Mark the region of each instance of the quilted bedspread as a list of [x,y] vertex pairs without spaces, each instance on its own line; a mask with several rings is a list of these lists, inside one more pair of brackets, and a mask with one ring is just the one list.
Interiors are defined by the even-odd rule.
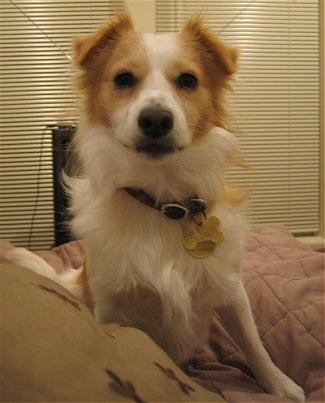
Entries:
[[[273,225],[253,230],[247,238],[242,267],[244,280],[260,335],[266,348],[277,366],[304,388],[307,402],[324,402],[324,367],[325,363],[324,346],[324,254],[298,242],[285,228],[279,225]],[[210,339],[210,349],[198,355],[196,368],[191,373],[200,384],[211,390],[217,391],[229,402],[279,402],[278,398],[267,394],[256,384],[243,355],[223,328],[216,316],[211,326]]]
[[[312,248],[297,241],[283,226],[274,225],[257,228],[251,231],[247,237],[242,266],[244,282],[250,299],[254,315],[261,338],[276,365],[305,389],[307,402],[324,402],[324,284],[324,253],[314,251]],[[191,377],[207,389],[220,394],[229,402],[280,402],[279,398],[266,394],[256,383],[242,353],[222,326],[216,314],[211,326],[209,346],[196,354],[187,370]],[[37,252],[58,270],[64,270],[65,266],[79,267],[83,263],[84,254],[82,243],[75,241],[55,248],[50,251],[41,251]],[[11,248],[10,244],[3,245],[3,249]],[[282,399],[283,403],[290,400]]]

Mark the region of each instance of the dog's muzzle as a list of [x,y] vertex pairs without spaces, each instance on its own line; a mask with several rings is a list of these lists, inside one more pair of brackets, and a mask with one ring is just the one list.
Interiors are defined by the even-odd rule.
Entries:
[[169,154],[175,151],[175,146],[172,141],[168,136],[174,127],[174,120],[173,115],[170,111],[162,109],[145,109],[139,114],[138,121],[138,126],[143,136],[138,143],[136,151],[144,153],[154,158],[159,158],[167,154]]

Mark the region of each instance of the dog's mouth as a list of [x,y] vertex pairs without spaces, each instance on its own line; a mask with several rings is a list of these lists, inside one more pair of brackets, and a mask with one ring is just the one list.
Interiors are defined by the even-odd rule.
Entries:
[[170,144],[166,143],[157,143],[155,142],[151,143],[137,144],[136,149],[137,152],[145,154],[150,157],[154,159],[158,159],[163,157],[169,154],[171,154],[178,150],[176,147]]

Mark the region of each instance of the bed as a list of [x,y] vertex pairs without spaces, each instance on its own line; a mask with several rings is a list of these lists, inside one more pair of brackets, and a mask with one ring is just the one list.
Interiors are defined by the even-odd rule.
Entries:
[[[128,401],[133,402],[277,402],[288,401],[265,393],[256,383],[240,351],[222,326],[216,314],[211,324],[209,343],[194,355],[186,368],[181,369],[143,333],[136,329],[115,324],[100,325],[95,322],[88,308],[73,298],[68,292],[49,280],[15,266],[2,258],[1,273],[0,401],[85,402],[105,401],[110,402]],[[307,402],[324,402],[324,253],[314,251],[311,247],[298,242],[282,225],[270,225],[253,229],[247,236],[242,266],[244,280],[260,335],[275,364],[305,389]],[[84,260],[84,249],[81,241],[73,241],[47,251],[36,251],[59,272],[66,266],[79,267]],[[0,244],[0,256],[15,245],[3,240]]]

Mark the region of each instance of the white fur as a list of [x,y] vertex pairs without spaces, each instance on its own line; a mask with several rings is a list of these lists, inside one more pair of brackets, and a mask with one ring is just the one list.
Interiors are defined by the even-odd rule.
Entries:
[[28,269],[40,275],[48,278],[65,288],[78,298],[81,299],[83,298],[83,294],[82,289],[78,283],[78,279],[81,274],[83,270],[83,266],[78,269],[67,268],[63,273],[58,273],[46,262],[42,258],[28,250],[24,248],[18,247],[11,250],[4,255],[8,260],[17,265]]
[[[89,178],[76,182],[74,192],[74,230],[86,240],[89,247],[90,275],[90,285],[95,301],[95,312],[97,319],[103,322],[112,321],[124,321],[143,328],[156,339],[159,334],[160,342],[174,358],[180,361],[187,357],[195,344],[199,342],[197,333],[202,331],[201,325],[193,326],[197,320],[195,309],[211,316],[213,307],[224,304],[235,294],[239,280],[239,259],[244,222],[236,213],[221,203],[210,214],[220,217],[226,240],[216,248],[218,252],[204,260],[192,258],[182,245],[183,237],[180,222],[171,220],[152,209],[131,198],[124,190],[115,190],[125,186],[140,187],[162,200],[181,200],[196,194],[208,200],[221,199],[216,184],[222,181],[222,168],[225,164],[225,157],[236,143],[233,136],[218,127],[201,143],[188,148],[177,156],[171,156],[161,163],[154,164],[121,147],[99,128],[85,132],[83,146],[98,156],[90,162],[88,169]],[[123,293],[126,302],[135,289],[139,295],[138,312],[132,312],[132,318],[128,313],[128,302],[121,310],[114,301],[115,296]],[[150,309],[156,321],[148,327],[147,318],[144,314],[141,300],[143,290],[153,292],[151,298],[158,299],[155,304],[150,300]],[[200,301],[204,307],[191,300],[193,293],[201,293]],[[205,323],[204,334],[208,331],[208,318],[204,318]],[[177,337],[177,344],[172,346],[170,340]],[[102,138],[106,139],[107,144],[103,145]],[[156,304],[163,313],[155,309]],[[135,300],[131,305],[134,311]],[[112,186],[112,180],[118,181]],[[185,352],[183,346],[188,346]]]
[[[260,340],[254,323],[247,296],[241,282],[239,267],[243,236],[246,230],[245,221],[238,212],[226,205],[220,193],[227,156],[237,145],[235,138],[229,133],[218,127],[198,143],[193,144],[178,154],[167,157],[158,163],[146,159],[123,147],[101,127],[93,128],[82,126],[83,133],[80,144],[81,150],[93,158],[84,158],[89,177],[75,181],[73,188],[74,199],[73,210],[75,217],[73,224],[76,232],[85,239],[88,246],[90,288],[95,304],[95,318],[101,322],[120,322],[139,327],[146,332],[179,363],[189,356],[195,347],[207,339],[211,315],[216,308],[229,330],[233,329],[235,338],[243,349],[261,385],[278,396],[287,396],[296,401],[304,401],[303,391],[272,363]],[[220,218],[225,240],[216,248],[216,252],[207,259],[201,260],[191,257],[182,245],[183,236],[180,222],[170,220],[155,210],[130,197],[121,187],[127,186],[140,187],[161,200],[181,200],[194,194],[206,199],[219,201],[209,213]]]

